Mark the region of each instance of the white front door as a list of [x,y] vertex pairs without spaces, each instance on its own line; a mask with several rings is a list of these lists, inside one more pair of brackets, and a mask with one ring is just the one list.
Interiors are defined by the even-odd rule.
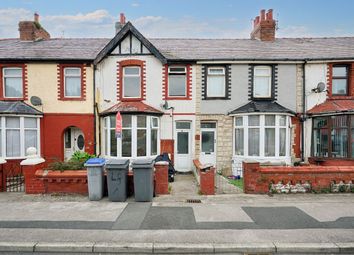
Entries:
[[212,164],[214,167],[216,164],[216,123],[210,122],[202,122],[201,125],[201,145],[200,162],[203,164]]
[[191,122],[183,121],[178,121],[177,123],[176,121],[175,138],[175,157],[174,161],[175,165],[175,169],[180,172],[188,172],[192,170],[191,165],[192,160],[191,155],[192,155],[191,146],[191,139],[192,141],[191,132]]
[[79,128],[74,127],[70,127],[65,130],[64,137],[64,156],[65,160],[69,160],[72,156],[75,151],[84,151],[85,145],[85,141],[83,133]]

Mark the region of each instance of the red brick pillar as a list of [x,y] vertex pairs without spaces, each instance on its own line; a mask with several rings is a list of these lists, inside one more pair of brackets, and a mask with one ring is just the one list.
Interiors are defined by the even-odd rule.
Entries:
[[27,152],[28,158],[20,162],[24,174],[25,182],[25,190],[26,194],[32,194],[45,193],[45,189],[44,184],[42,179],[35,176],[35,172],[38,170],[43,169],[45,160],[42,158],[36,155],[37,152],[35,148],[31,147],[27,149]]
[[3,165],[8,161],[4,160],[6,159],[0,158],[0,192],[1,192],[5,191],[6,187],[6,184],[4,179],[3,178],[4,174],[3,169]]
[[167,194],[169,193],[168,188],[168,173],[169,163],[164,161],[159,161],[161,162],[158,162],[154,165],[155,169],[155,193],[156,195],[163,194]]
[[258,183],[260,175],[259,171],[260,167],[260,166],[259,162],[251,161],[243,161],[243,170],[244,188],[244,192],[248,194],[265,193],[269,192],[267,191],[260,191],[259,188],[259,183]]
[[215,193],[215,168],[213,167],[212,166],[209,170],[205,171],[200,171],[200,190],[203,195],[214,195]]

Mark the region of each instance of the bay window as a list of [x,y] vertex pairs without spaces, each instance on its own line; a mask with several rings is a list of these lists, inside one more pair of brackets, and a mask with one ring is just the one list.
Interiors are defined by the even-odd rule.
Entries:
[[141,115],[130,115],[122,114],[122,133],[121,138],[116,138],[115,134],[116,116],[112,115],[104,118],[104,127],[105,155],[112,157],[137,157],[154,156],[159,153],[159,118],[151,116]]
[[6,67],[4,68],[3,69],[3,93],[5,98],[22,98],[23,96],[23,78],[22,76],[23,72],[22,68],[16,67]]
[[337,116],[333,116],[317,117],[313,119],[313,157],[344,158],[354,158],[354,115],[339,115]]
[[8,116],[0,117],[0,156],[6,158],[18,158],[25,157],[27,148],[31,147],[35,147],[39,154],[39,118],[35,117],[28,117]]
[[289,127],[290,119],[287,115],[267,114],[262,115],[242,115],[234,117],[234,154],[235,156],[255,158],[271,158],[275,159],[281,157],[289,157],[289,146],[288,146],[290,139],[290,131]]

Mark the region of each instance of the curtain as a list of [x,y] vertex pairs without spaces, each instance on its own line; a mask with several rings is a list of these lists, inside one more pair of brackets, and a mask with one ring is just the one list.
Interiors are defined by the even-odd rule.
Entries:
[[251,156],[259,156],[259,143],[260,133],[259,128],[249,128],[248,141],[248,147],[249,145],[248,151],[248,155]]
[[265,137],[264,142],[265,150],[264,152],[266,157],[273,156],[275,156],[275,129],[273,128],[265,128]]
[[169,75],[168,90],[169,97],[170,96],[186,96],[186,75]]

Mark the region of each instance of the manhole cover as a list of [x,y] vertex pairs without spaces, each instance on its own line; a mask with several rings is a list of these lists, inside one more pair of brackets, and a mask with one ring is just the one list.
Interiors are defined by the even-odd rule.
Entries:
[[186,202],[189,203],[201,203],[201,200],[199,199],[187,199]]

